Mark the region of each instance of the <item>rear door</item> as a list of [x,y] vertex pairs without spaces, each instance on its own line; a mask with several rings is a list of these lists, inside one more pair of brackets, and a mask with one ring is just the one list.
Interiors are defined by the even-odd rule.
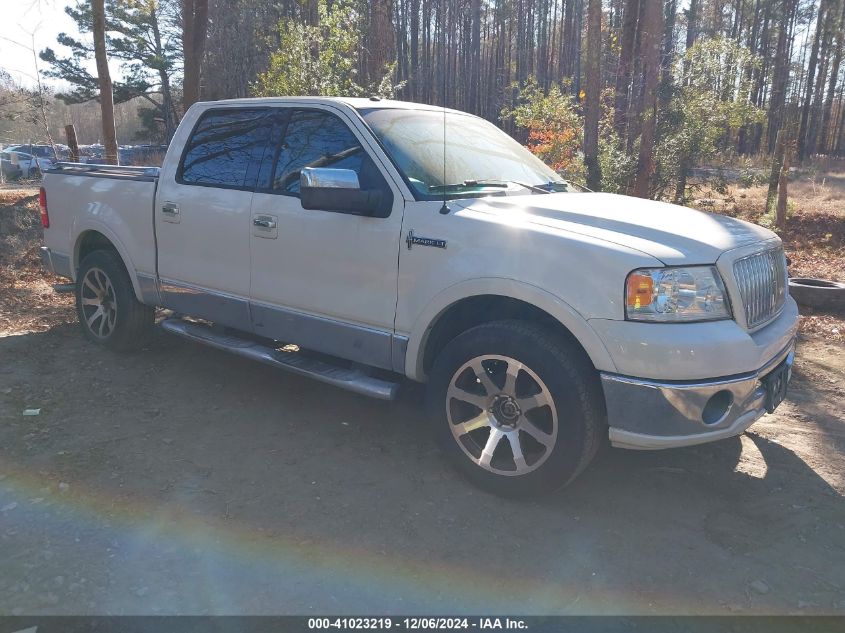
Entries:
[[[387,174],[380,154],[344,111],[327,106],[301,107],[279,108],[281,142],[268,155],[252,205],[252,247],[251,308],[255,333],[370,365],[390,368],[394,342],[393,332],[397,294],[398,258],[404,200],[393,179]],[[299,171],[307,166],[355,170],[363,189],[380,189],[393,200],[389,217],[377,218],[324,210],[304,210],[299,195]]]
[[163,305],[179,312],[204,318],[247,331],[251,329],[248,304],[250,281],[250,210],[258,169],[272,130],[272,112],[266,108],[229,107],[205,110],[186,139],[173,139],[185,144],[177,170],[166,175],[159,185],[155,209],[159,272]]

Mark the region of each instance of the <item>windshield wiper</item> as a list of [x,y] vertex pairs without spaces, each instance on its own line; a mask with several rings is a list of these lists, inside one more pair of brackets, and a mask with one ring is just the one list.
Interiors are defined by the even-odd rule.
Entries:
[[456,189],[460,189],[479,186],[484,186],[502,188],[507,188],[507,184],[503,182],[470,180],[466,180],[459,183],[455,183],[442,185],[429,185],[429,190],[446,191]]
[[580,192],[591,192],[591,190],[581,184],[565,180],[558,180],[556,181],[550,181],[547,185],[550,189],[555,186],[563,186],[565,192],[571,191]]
[[507,188],[509,184],[513,184],[535,192],[547,194],[553,192],[536,185],[532,185],[512,180],[486,179],[468,179],[460,183],[456,183],[444,185],[437,185],[429,186],[429,190],[435,190],[444,191],[472,187],[486,187]]
[[469,181],[480,185],[501,186],[507,187],[508,183],[513,184],[538,193],[548,194],[553,192],[538,185],[533,185],[513,180],[503,180],[489,179],[487,180],[481,180]]

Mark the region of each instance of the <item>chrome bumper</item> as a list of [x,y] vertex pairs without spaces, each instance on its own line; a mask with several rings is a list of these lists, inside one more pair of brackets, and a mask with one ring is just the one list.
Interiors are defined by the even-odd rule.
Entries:
[[794,359],[794,340],[788,346],[756,372],[714,380],[687,382],[653,381],[606,373],[601,374],[608,415],[610,442],[615,447],[646,450],[680,447],[709,442],[741,434],[755,421],[765,413],[765,389],[760,381],[783,361],[787,363],[790,378]]

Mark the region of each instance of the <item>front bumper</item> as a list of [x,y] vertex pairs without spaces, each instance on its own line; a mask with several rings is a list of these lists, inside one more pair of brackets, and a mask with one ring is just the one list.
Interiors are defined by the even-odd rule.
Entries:
[[709,442],[741,434],[755,421],[765,413],[765,391],[761,380],[784,361],[788,365],[790,378],[794,359],[794,338],[789,345],[754,372],[718,379],[688,382],[648,380],[608,373],[601,374],[610,428],[609,437],[613,446],[632,449],[660,449],[686,446]]

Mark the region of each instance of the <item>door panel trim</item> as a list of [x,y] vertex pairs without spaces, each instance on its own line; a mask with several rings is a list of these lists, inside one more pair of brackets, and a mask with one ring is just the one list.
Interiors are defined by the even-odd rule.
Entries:
[[247,332],[252,331],[248,300],[244,298],[230,295],[163,278],[160,281],[160,293],[162,306],[180,313],[201,318]]
[[392,370],[398,373],[405,374],[405,367],[408,343],[410,339],[406,336],[398,335],[393,334],[392,337],[391,353],[392,361]]
[[277,340],[298,345],[302,348],[335,356],[370,366],[393,370],[392,346],[393,336],[390,332],[287,309],[254,301],[249,304],[253,318],[253,330],[256,334]]
[[152,306],[157,306],[161,304],[159,289],[155,276],[142,273],[136,271],[136,275],[141,296],[141,299],[144,304]]

